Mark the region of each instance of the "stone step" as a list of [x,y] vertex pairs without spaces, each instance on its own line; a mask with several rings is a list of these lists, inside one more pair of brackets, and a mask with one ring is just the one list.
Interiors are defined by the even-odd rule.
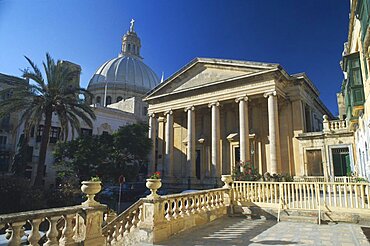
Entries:
[[318,224],[318,217],[306,216],[284,215],[282,216],[280,216],[280,221],[300,222],[309,223]]

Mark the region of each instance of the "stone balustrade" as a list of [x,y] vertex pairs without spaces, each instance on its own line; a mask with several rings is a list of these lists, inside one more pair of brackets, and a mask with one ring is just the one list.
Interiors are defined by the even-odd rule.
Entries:
[[[121,214],[112,218],[112,214],[105,216],[108,218],[103,227],[103,214],[107,210],[106,206],[90,199],[89,205],[85,202],[81,205],[68,207],[24,212],[14,214],[0,215],[0,229],[6,229],[9,238],[8,245],[20,245],[26,243],[30,245],[135,245],[146,243],[157,243],[167,239],[173,235],[200,225],[206,224],[235,211],[242,203],[246,202],[256,206],[283,209],[319,210],[326,208],[332,211],[352,211],[359,210],[367,212],[370,208],[369,201],[369,183],[362,183],[336,182],[279,182],[233,181],[231,175],[223,175],[222,180],[225,185],[221,188],[162,196],[155,195],[140,199]],[[96,191],[88,190],[91,196]],[[25,235],[25,229],[30,232]],[[83,190],[87,190],[86,186]]]
[[326,131],[332,131],[345,130],[349,129],[347,127],[347,121],[345,120],[333,120],[329,121],[327,115],[324,115],[323,118],[323,130]]
[[188,216],[195,214],[214,210],[225,207],[224,198],[225,191],[229,190],[221,187],[220,189],[204,190],[202,191],[183,194],[177,194],[165,196],[162,196],[162,201],[163,205],[161,214],[165,217],[163,219],[168,221],[173,220],[179,217],[183,217]]
[[[329,181],[328,178],[327,178],[323,176],[306,176],[302,177],[297,176],[293,177],[294,181],[295,182],[325,182]],[[335,177],[334,178],[334,182],[343,183],[355,183],[357,182],[357,178],[355,177],[341,176],[337,176]]]
[[[91,239],[93,236],[86,223],[95,223],[98,225],[95,215],[102,215],[107,206],[101,205],[93,208],[80,205],[79,206],[75,206],[60,208],[56,208],[40,210],[17,213],[2,215],[0,215],[0,229],[7,228],[7,231],[10,237],[7,245],[20,245],[22,241],[22,238],[27,237],[28,245],[39,245],[39,240],[43,241],[44,245],[69,245],[85,241],[85,239]],[[25,234],[25,229],[31,229],[28,235]],[[44,240],[41,238],[44,234]]]
[[248,202],[263,207],[268,207],[292,209],[304,209],[308,210],[317,209],[326,207],[332,210],[344,209],[368,211],[370,207],[369,202],[369,183],[350,183],[328,182],[268,182],[246,181],[234,181],[233,188],[234,196],[236,202]]
[[[137,228],[138,224],[142,219],[141,213],[143,205],[143,201],[141,198],[127,209],[115,218],[104,227],[103,228],[103,234],[106,238],[107,245],[120,245],[121,242],[129,239],[128,235],[132,228]],[[126,238],[123,237],[126,236]]]

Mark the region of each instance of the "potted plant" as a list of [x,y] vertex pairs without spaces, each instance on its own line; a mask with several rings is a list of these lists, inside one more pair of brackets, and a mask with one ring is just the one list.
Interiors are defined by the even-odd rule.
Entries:
[[151,190],[151,194],[147,196],[147,198],[154,199],[161,197],[157,194],[157,191],[162,185],[160,177],[160,172],[156,171],[158,172],[155,172],[150,176],[146,179],[146,187]]
[[100,192],[101,188],[101,181],[99,177],[98,176],[94,176],[88,181],[82,181],[82,185],[81,188],[82,192],[86,194],[87,195],[87,199],[86,201],[82,203],[82,205],[87,206],[93,206],[100,205],[100,203],[94,200],[95,195]]

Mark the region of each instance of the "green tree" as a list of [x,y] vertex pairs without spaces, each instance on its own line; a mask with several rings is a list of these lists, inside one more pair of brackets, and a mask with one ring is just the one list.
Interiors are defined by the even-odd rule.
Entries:
[[92,120],[95,119],[95,114],[88,104],[79,99],[81,94],[89,98],[91,94],[76,84],[80,74],[80,69],[75,65],[68,62],[64,62],[59,60],[55,62],[47,52],[46,57],[46,63],[43,61],[44,76],[36,64],[27,57],[25,57],[33,70],[23,69],[23,77],[27,80],[6,82],[12,86],[0,92],[0,97],[12,93],[11,97],[0,102],[0,118],[19,111],[21,115],[18,127],[24,124],[24,134],[27,139],[33,127],[38,127],[42,120],[44,125],[41,139],[38,164],[36,170],[36,176],[34,186],[41,187],[43,182],[43,173],[53,114],[54,112],[59,119],[61,126],[61,131],[60,138],[66,140],[70,131],[73,139],[74,132],[80,132],[80,121],[82,120],[92,128]]
[[147,136],[148,126],[144,124],[134,124],[122,127],[112,135],[88,136],[84,136],[68,142],[58,143],[54,151],[54,156],[56,159],[56,165],[60,175],[69,177],[74,175],[81,180],[87,179],[97,175],[105,181],[117,182],[119,176],[123,174],[128,180],[134,181],[140,170],[144,170],[151,144],[151,140]]

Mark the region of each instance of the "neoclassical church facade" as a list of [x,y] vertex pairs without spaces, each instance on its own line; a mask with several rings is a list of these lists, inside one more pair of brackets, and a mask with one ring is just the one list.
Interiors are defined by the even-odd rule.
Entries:
[[303,133],[321,131],[323,115],[327,115],[331,119],[332,115],[319,98],[319,91],[304,73],[300,74],[289,75],[279,64],[217,59],[196,58],[151,91],[144,100],[148,103],[149,122],[150,130],[149,135],[154,141],[149,171],[159,170],[163,172],[164,181],[168,183],[189,183],[203,185],[212,185],[221,174],[228,174],[232,172],[239,161],[249,162],[262,174],[266,172],[275,173],[287,173],[291,175],[303,176],[308,172],[302,164],[303,157],[297,136]]

